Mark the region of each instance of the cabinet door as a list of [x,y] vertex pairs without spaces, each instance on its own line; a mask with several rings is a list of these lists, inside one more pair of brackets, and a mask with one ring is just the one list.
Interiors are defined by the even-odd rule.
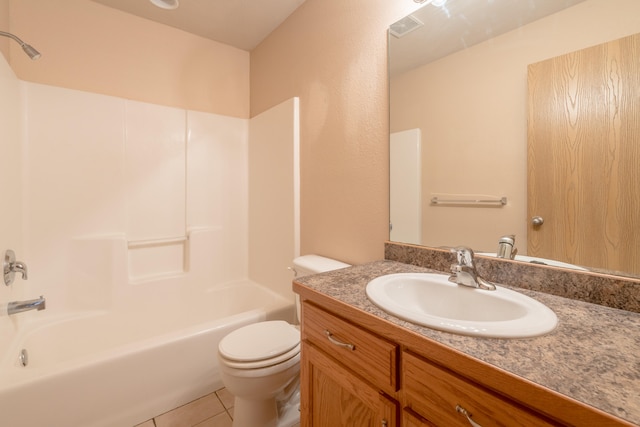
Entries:
[[334,427],[338,426],[361,427],[398,427],[398,416],[397,403],[387,396],[309,343],[303,342],[302,346],[301,369],[301,427]]

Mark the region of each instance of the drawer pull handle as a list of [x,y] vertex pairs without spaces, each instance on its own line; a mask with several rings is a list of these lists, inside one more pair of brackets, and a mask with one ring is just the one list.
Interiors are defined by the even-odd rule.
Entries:
[[355,350],[355,346],[354,345],[349,343],[345,343],[334,338],[332,333],[328,330],[325,330],[325,333],[329,341],[333,344],[344,348],[348,348],[350,350]]
[[471,425],[473,427],[483,427],[477,423],[473,420],[471,418],[471,414],[464,408],[459,405],[456,405],[456,411],[459,413],[463,414]]
[[385,419],[383,419],[381,425],[381,427],[388,427],[388,421]]

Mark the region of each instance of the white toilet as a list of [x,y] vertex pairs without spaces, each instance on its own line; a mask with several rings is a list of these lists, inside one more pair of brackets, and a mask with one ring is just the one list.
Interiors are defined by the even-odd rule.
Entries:
[[[222,380],[229,392],[235,396],[233,427],[291,427],[299,423],[300,333],[298,327],[283,321],[266,321],[245,326],[230,333],[219,342],[218,353]],[[315,255],[307,255],[293,259],[293,270],[297,277],[348,267],[349,265],[335,260]],[[299,297],[295,296],[298,321],[300,318],[300,308]]]

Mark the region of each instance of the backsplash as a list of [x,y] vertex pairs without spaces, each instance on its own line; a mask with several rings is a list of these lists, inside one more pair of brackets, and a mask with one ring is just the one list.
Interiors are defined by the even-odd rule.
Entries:
[[[477,269],[481,276],[496,283],[519,287],[567,298],[574,299],[618,309],[640,313],[640,280],[589,272],[574,271],[507,260],[500,260],[477,256],[476,261]],[[449,273],[450,267],[455,261],[455,255],[447,250],[390,242],[385,242],[385,259],[433,269],[444,272]]]

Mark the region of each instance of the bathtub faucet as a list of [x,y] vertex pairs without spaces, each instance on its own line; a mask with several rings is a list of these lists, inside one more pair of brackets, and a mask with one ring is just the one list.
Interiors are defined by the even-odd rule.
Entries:
[[7,314],[11,315],[27,311],[34,310],[34,309],[39,311],[46,308],[45,299],[42,295],[40,298],[31,300],[9,302],[7,305]]

